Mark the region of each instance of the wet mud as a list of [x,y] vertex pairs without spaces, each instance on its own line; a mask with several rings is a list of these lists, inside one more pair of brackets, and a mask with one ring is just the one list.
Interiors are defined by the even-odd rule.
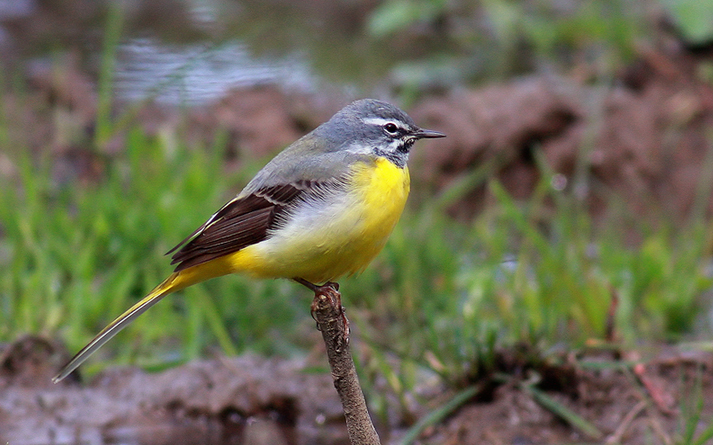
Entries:
[[248,356],[196,362],[158,373],[147,373],[135,368],[110,369],[87,382],[80,382],[76,374],[56,385],[50,382],[65,354],[55,344],[37,337],[27,337],[3,348],[0,364],[0,442],[16,445],[43,444],[113,444],[130,443],[153,444],[291,444],[314,443],[334,444],[345,443],[346,431],[340,404],[328,372],[310,372],[303,361],[270,359]]
[[[250,355],[193,362],[160,372],[148,373],[135,368],[112,368],[84,383],[75,375],[55,386],[50,380],[67,353],[50,341],[36,337],[26,337],[3,347],[0,353],[0,442],[15,445],[60,444],[248,444],[253,445],[348,444],[342,411],[328,371],[310,366],[303,360],[267,359]],[[440,423],[427,427],[420,436],[426,443],[459,444],[624,443],[628,444],[669,443],[681,435],[681,416],[688,409],[688,418],[699,419],[698,434],[707,426],[713,412],[713,354],[668,348],[647,361],[632,352],[619,360],[601,353],[537,370],[541,377],[533,387],[591,424],[599,431],[595,436],[570,423],[527,390],[527,370],[510,369],[513,379],[496,383],[477,382],[486,388]],[[454,394],[438,384],[420,390],[430,395],[411,413],[394,415],[389,425],[378,425],[384,443],[398,443],[415,420],[438,408]],[[691,411],[700,404],[699,417],[691,417]],[[395,401],[390,413],[400,413]]]

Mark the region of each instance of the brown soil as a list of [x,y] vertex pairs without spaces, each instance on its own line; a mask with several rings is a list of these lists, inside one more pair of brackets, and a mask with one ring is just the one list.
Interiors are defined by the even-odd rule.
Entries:
[[76,378],[54,385],[50,380],[62,360],[66,359],[51,342],[35,337],[28,337],[5,347],[0,358],[0,441],[14,445],[94,443],[188,444],[205,443],[228,444],[290,444],[309,443],[342,444],[346,435],[341,408],[329,374],[305,372],[303,362],[260,358],[249,356],[192,363],[159,373],[149,374],[135,368],[113,369],[96,376],[89,384],[81,384]]
[[[588,433],[568,423],[552,409],[548,409],[517,381],[497,387],[490,403],[471,404],[461,408],[457,414],[434,430],[433,443],[455,444],[555,444],[588,443],[619,444],[670,444],[683,435],[682,418],[691,418],[690,414],[683,414],[682,409],[690,409],[693,403],[701,401],[702,407],[699,418],[692,420],[697,423],[696,435],[708,426],[713,414],[713,380],[710,373],[713,357],[708,354],[669,354],[630,368],[587,371],[575,366],[575,377],[568,386],[546,390],[546,394],[597,428],[600,434]],[[567,372],[562,369],[550,371]]]
[[[621,198],[633,214],[657,216],[668,214],[681,217],[691,210],[699,185],[711,186],[702,180],[701,173],[712,166],[709,158],[713,124],[713,86],[699,75],[712,56],[693,55],[672,41],[670,46],[659,49],[641,49],[640,60],[623,73],[612,88],[588,86],[586,72],[565,77],[529,77],[514,82],[472,90],[460,90],[443,97],[430,97],[421,102],[411,113],[418,123],[447,133],[448,137],[416,152],[416,173],[442,188],[464,173],[494,160],[489,176],[498,178],[516,199],[528,197],[541,177],[535,160],[539,150],[552,170],[563,175],[567,188],[586,201],[596,216],[606,212],[604,205],[613,192]],[[470,217],[490,201],[485,185],[480,185],[452,210],[455,215]],[[578,167],[584,174],[579,183],[573,184]]]
[[[112,369],[100,374],[84,385],[75,378],[54,386],[49,380],[66,356],[53,344],[41,338],[27,337],[1,349],[0,364],[0,442],[14,445],[91,443],[192,444],[348,444],[342,412],[328,372],[308,372],[304,361],[273,359],[245,356],[196,362],[151,374],[132,368]],[[643,444],[668,444],[681,435],[681,410],[702,401],[699,430],[706,428],[713,413],[713,356],[709,353],[684,353],[671,350],[644,364],[628,367],[610,358],[598,362],[611,365],[606,370],[588,371],[581,361],[548,369],[537,388],[596,427],[602,435],[586,434],[537,401],[519,378],[497,385],[466,403],[439,424],[428,427],[420,437],[426,444],[561,444],[577,442]],[[434,387],[421,390],[429,395],[425,404],[417,408],[416,417],[424,416],[452,397],[450,392]],[[407,429],[405,415],[396,415],[389,425],[381,425],[380,432],[384,443],[397,443]]]

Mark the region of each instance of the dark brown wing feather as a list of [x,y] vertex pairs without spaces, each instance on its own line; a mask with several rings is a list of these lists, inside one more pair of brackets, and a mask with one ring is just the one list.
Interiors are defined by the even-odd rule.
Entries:
[[175,271],[177,272],[237,251],[263,240],[268,236],[269,230],[275,227],[279,215],[284,214],[305,192],[319,186],[311,181],[300,181],[296,183],[267,187],[247,196],[230,201],[194,232],[166,254],[173,253],[171,264],[177,264]]

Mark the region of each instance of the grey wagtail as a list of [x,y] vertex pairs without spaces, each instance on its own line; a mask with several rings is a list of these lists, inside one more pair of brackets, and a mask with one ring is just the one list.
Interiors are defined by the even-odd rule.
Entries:
[[335,114],[331,119],[289,146],[260,170],[241,192],[210,217],[207,221],[170,251],[175,271],[146,296],[107,326],[63,367],[53,381],[61,381],[128,324],[167,295],[208,279],[232,273],[242,273],[259,278],[290,278],[314,290],[322,283],[362,271],[383,247],[402,212],[410,189],[407,162],[411,148],[417,139],[445,137],[443,133],[419,128],[405,112],[387,102],[366,99],[353,102]]

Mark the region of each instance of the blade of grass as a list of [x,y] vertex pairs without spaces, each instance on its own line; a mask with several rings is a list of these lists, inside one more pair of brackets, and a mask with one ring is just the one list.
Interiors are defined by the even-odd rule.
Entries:
[[713,421],[711,421],[711,422],[705,430],[701,433],[699,437],[695,439],[696,440],[692,442],[692,445],[703,445],[709,443],[712,438],[713,440]]
[[603,438],[603,433],[595,426],[573,411],[549,396],[532,385],[526,385],[524,384],[520,386],[531,395],[535,401],[543,407],[562,419],[573,427],[581,432],[589,438],[597,440]]
[[494,156],[470,172],[464,174],[452,181],[450,185],[441,192],[434,203],[436,209],[441,212],[457,202],[465,198],[465,196],[478,186],[487,181],[504,163],[502,157]]
[[228,355],[237,355],[238,349],[233,342],[224,324],[224,321],[211,294],[205,291],[204,288],[197,288],[198,292],[201,294],[201,301],[202,309],[207,321],[208,325],[218,341],[224,353]]
[[110,139],[112,132],[112,127],[111,112],[113,92],[112,92],[116,61],[116,52],[121,36],[124,18],[124,14],[123,7],[121,2],[108,2],[108,8],[107,23],[102,47],[101,60],[102,60],[98,82],[98,97],[95,138],[94,143],[96,148],[102,147]]
[[458,393],[446,403],[439,408],[433,411],[421,419],[413,426],[408,430],[402,441],[402,445],[408,445],[415,442],[424,429],[431,425],[441,422],[445,418],[475,396],[480,390],[478,384],[467,388]]

